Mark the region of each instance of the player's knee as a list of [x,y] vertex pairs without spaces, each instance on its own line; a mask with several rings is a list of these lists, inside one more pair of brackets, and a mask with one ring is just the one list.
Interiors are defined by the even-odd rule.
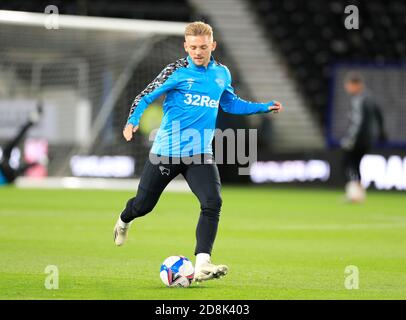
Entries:
[[214,197],[204,200],[201,204],[202,214],[209,216],[215,217],[219,217],[221,209],[222,203],[222,198],[219,196],[215,197]]
[[129,200],[127,204],[127,207],[130,211],[132,216],[135,217],[140,217],[145,215],[151,212],[155,206],[156,202],[154,197],[150,196],[146,193],[139,193],[136,197]]

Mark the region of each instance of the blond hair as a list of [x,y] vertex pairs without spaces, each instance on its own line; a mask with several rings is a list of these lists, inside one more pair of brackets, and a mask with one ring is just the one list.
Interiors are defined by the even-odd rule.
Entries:
[[196,36],[207,35],[213,38],[213,31],[211,26],[201,21],[197,21],[190,23],[186,26],[185,31],[185,37],[188,36]]

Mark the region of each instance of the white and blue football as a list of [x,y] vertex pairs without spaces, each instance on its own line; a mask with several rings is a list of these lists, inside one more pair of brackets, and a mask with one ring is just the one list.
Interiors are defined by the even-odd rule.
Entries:
[[194,274],[194,268],[192,262],[184,256],[171,256],[166,258],[162,264],[160,270],[160,277],[162,281],[166,286],[171,287],[189,287],[193,280]]

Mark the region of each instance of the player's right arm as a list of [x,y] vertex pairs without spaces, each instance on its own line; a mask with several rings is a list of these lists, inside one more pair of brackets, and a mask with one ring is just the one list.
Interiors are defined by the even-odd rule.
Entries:
[[176,69],[178,69],[176,63],[169,64],[165,69],[164,68],[161,72],[141,93],[137,95],[132,104],[130,110],[126,125],[123,130],[123,135],[126,140],[129,141],[132,139],[133,135],[137,130],[139,126],[139,122],[142,115],[146,108],[156,99],[163,94],[175,88],[177,83]]

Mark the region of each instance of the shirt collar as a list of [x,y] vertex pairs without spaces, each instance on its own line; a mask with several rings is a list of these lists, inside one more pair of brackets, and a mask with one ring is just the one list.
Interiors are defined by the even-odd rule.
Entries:
[[193,69],[199,70],[202,71],[206,70],[210,68],[211,68],[215,61],[213,56],[211,56],[209,63],[207,67],[207,68],[204,66],[199,66],[195,64],[190,56],[188,54],[187,59],[188,63],[189,61],[189,66]]

